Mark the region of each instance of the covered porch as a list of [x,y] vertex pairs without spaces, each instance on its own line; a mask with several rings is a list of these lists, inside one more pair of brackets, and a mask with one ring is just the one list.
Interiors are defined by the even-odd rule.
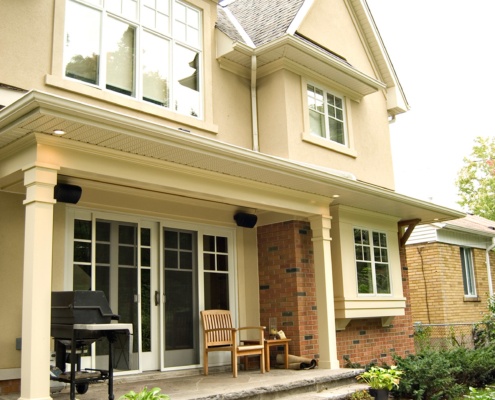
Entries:
[[[392,191],[359,182],[349,174],[302,164],[222,143],[202,132],[192,133],[43,93],[31,92],[2,111],[0,129],[0,190],[16,201],[21,198],[24,209],[23,278],[22,287],[12,287],[13,291],[22,292],[22,334],[21,399],[49,399],[47,374],[50,351],[50,291],[68,289],[74,284],[73,273],[66,270],[76,261],[73,245],[67,238],[77,224],[95,227],[102,224],[111,229],[123,226],[155,232],[157,238],[168,232],[187,231],[212,237],[235,238],[236,245],[228,254],[233,257],[235,268],[231,276],[230,308],[236,311],[239,325],[256,324],[260,322],[257,240],[255,231],[236,226],[233,217],[237,212],[257,214],[259,227],[302,220],[310,227],[316,289],[319,368],[338,370],[330,231],[331,225],[330,206],[339,204],[380,214],[393,215],[404,221],[421,220],[426,222],[459,216],[451,210],[396,194]],[[56,203],[53,194],[54,187],[61,183],[82,187],[83,197],[76,209]],[[149,368],[163,371],[174,368],[159,351],[147,351],[155,364]],[[132,369],[143,373],[145,352],[138,342],[139,363]],[[197,357],[179,368],[201,367],[201,360]],[[94,242],[94,237],[80,238],[79,243]],[[164,337],[163,324],[156,336]],[[163,286],[157,286],[156,290],[163,294]],[[196,320],[195,332],[201,332]],[[92,288],[99,283],[89,280]],[[87,263],[94,267],[94,258]],[[141,241],[137,246],[146,247]],[[200,347],[196,338],[196,350]],[[138,265],[144,271],[146,266]]]

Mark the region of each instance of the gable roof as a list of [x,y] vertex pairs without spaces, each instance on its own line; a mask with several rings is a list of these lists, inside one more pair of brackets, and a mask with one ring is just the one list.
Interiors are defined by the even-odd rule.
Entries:
[[[237,64],[247,69],[251,68],[248,53],[255,55],[259,53],[266,57],[266,51],[262,50],[271,47],[277,54],[276,60],[280,58],[280,54],[288,54],[286,46],[283,50],[277,50],[277,43],[289,43],[291,47],[307,46],[325,56],[331,55],[330,59],[335,59],[343,65],[349,76],[353,76],[348,86],[355,99],[382,89],[387,89],[388,111],[391,116],[405,112],[410,108],[368,6],[365,0],[345,0],[356,22],[371,56],[374,60],[380,76],[379,80],[363,74],[340,56],[312,41],[297,34],[297,29],[315,0],[225,0],[220,2],[217,8],[217,29],[222,32],[234,42],[230,51],[219,52],[219,57]],[[304,66],[313,70],[325,77],[335,80],[335,75],[325,73],[323,66],[318,68],[308,64]],[[268,57],[265,62],[274,61]],[[302,57],[307,58],[307,51]],[[361,74],[356,79],[355,74]],[[261,62],[257,66],[264,66]],[[332,70],[336,66],[331,64]]]
[[454,220],[444,222],[444,227],[456,230],[460,230],[468,232],[475,233],[479,235],[486,236],[495,237],[495,221],[490,220],[479,216],[467,214],[466,217]]
[[495,239],[495,221],[490,220],[479,216],[468,214],[461,218],[440,222],[436,222],[419,225],[415,227],[407,242],[407,245],[426,243],[439,242],[456,245],[473,247],[486,248],[487,245],[491,245]]
[[[230,12],[243,28],[253,43],[257,47],[281,37],[287,33],[288,29],[304,2],[304,0],[236,0],[232,2],[220,3],[219,10],[226,9]],[[231,32],[232,27],[228,24],[224,25],[226,21],[219,19],[217,27],[225,33]],[[223,7],[222,4],[228,4]],[[237,35],[241,36],[238,32]]]

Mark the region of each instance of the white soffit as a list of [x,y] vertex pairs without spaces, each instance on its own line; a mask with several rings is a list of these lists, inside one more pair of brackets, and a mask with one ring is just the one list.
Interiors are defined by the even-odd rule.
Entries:
[[52,141],[64,146],[76,146],[81,143],[143,157],[161,162],[172,163],[193,168],[199,172],[206,171],[221,174],[246,181],[254,182],[274,186],[311,195],[327,197],[332,204],[339,204],[399,217],[403,220],[421,218],[424,223],[440,220],[459,218],[465,214],[447,208],[398,194],[393,191],[381,188],[314,168],[231,145],[180,130],[105,110],[44,93],[32,92],[0,112],[0,160],[7,156],[15,156],[24,138],[37,134],[53,135],[53,129],[63,129],[67,134]]

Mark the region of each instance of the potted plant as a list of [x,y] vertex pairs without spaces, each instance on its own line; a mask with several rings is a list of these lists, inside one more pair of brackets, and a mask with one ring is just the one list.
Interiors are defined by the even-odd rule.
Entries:
[[373,398],[368,391],[364,390],[360,390],[355,392],[350,396],[350,400],[372,400]]
[[396,366],[391,366],[390,368],[374,367],[369,368],[368,370],[357,376],[357,379],[362,381],[370,386],[370,394],[377,400],[384,400],[388,399],[389,393],[394,387],[398,387],[403,371],[398,370]]
[[164,394],[160,394],[161,389],[156,387],[149,390],[145,387],[143,390],[138,393],[131,391],[121,396],[119,400],[170,400],[169,396]]

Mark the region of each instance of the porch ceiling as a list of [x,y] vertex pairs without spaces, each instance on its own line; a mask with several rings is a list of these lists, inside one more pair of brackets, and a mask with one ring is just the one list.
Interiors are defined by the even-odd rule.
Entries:
[[[395,216],[403,220],[420,218],[422,223],[463,217],[464,213],[402,195],[389,190],[377,187],[320,169],[237,147],[191,133],[142,120],[41,92],[30,92],[21,99],[0,111],[0,160],[13,155],[22,148],[23,139],[34,133],[53,135],[54,129],[62,129],[67,133],[59,139],[61,144],[67,141],[84,143],[121,152],[191,167],[236,178],[300,192],[305,196],[312,195],[328,198],[328,203],[339,204]],[[2,176],[0,176],[0,191],[2,187]]]

